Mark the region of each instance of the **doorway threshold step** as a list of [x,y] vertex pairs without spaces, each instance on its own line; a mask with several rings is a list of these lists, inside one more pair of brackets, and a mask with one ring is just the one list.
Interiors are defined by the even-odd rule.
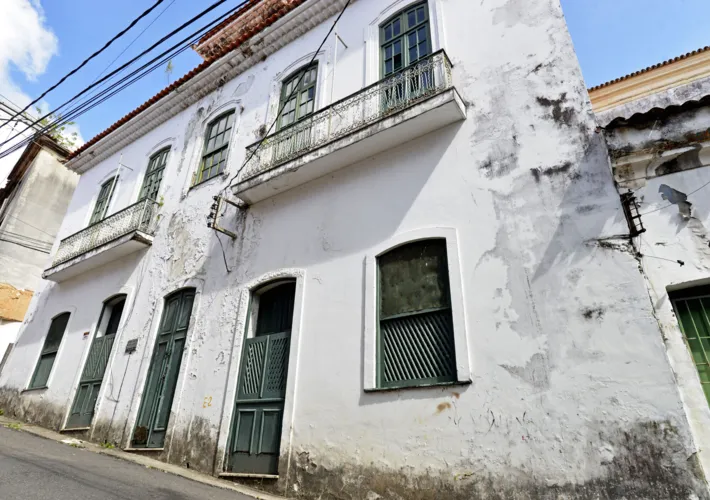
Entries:
[[246,473],[223,472],[219,474],[219,477],[249,478],[266,479],[278,479],[280,475],[276,474],[268,474]]

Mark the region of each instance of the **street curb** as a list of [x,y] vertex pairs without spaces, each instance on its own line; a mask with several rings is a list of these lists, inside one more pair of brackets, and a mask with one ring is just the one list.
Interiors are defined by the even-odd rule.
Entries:
[[[230,490],[249,496],[258,500],[287,500],[286,497],[277,496],[258,491],[248,487],[240,485],[175,465],[167,463],[144,456],[125,452],[119,449],[107,449],[93,443],[81,440],[81,448],[94,453],[105,455],[185,478],[193,481],[223,489]],[[0,416],[0,425],[31,434],[46,439],[61,443],[69,437],[45,428],[24,423],[20,421]],[[18,424],[20,427],[10,427],[10,424]]]

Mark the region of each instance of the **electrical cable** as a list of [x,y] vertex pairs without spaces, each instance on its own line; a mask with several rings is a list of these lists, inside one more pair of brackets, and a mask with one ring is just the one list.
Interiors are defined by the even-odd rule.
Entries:
[[56,235],[53,235],[21,219],[13,215],[9,214],[7,214],[7,216],[17,220],[18,221],[43,233],[46,234],[52,238],[56,238]]
[[[107,49],[112,43],[120,38],[138,23],[142,19],[155,9],[160,4],[166,0],[157,0],[155,3],[136,18],[124,29],[112,38],[102,47],[96,51],[83,61],[80,65],[76,67],[58,81],[14,116],[11,118],[13,119],[25,112],[33,105],[40,101],[43,98],[50,92],[55,89],[82,68],[90,61]],[[4,126],[0,125],[0,129]]]
[[[246,166],[252,159],[271,132],[276,124],[287,103],[292,99],[300,85],[303,78],[305,77],[306,71],[303,71],[300,76],[296,84],[294,85],[290,95],[286,98],[278,111],[275,119],[252,152],[245,160],[235,174],[229,181],[225,187],[219,193],[223,194]],[[309,62],[305,67],[307,68],[311,66],[335,28],[340,19],[341,19],[352,0],[348,0],[325,36]],[[231,272],[227,262],[226,254],[221,240],[217,234],[225,266],[227,273]]]
[[[665,209],[674,205],[676,205],[674,203],[670,203],[667,205],[641,214],[638,216],[643,216],[657,212]],[[689,197],[694,194],[701,190],[709,185],[710,185],[710,181],[707,182],[695,190],[687,194],[686,197]]]
[[[298,81],[293,87],[291,94],[285,99],[278,112],[275,119],[271,124],[269,128],[247,159],[243,163],[229,182],[222,192],[227,189],[256,154],[261,146],[272,131],[288,102],[292,99],[300,85],[303,78],[305,77],[306,71],[303,71],[300,76]],[[348,0],[339,14],[333,23],[330,29],[315,52],[308,64],[303,67],[307,68],[311,66],[324,45],[348,7],[352,0]]]
[[44,253],[49,254],[51,251],[28,244],[13,240],[4,238],[0,236],[0,241],[2,241],[17,245],[22,247],[25,248]]
[[176,0],[171,0],[169,4],[142,30],[107,66],[99,74],[91,83],[95,83],[118,59],[140,38],[161,16],[173,5]]
[[[84,89],[72,98],[34,122],[32,125],[39,123],[86,93],[91,89],[103,83],[151,51],[160,44],[216,8],[228,0],[218,0],[206,9],[190,19],[129,61],[99,80]],[[206,25],[194,32],[153,59],[120,80],[123,82],[170,52],[177,49],[179,54],[183,51],[177,48],[188,41],[191,43],[181,48],[186,50],[199,41],[203,33],[211,28],[243,7],[247,0],[245,0]],[[65,116],[45,126],[41,133],[73,119]],[[29,127],[0,144],[0,148],[29,129]],[[0,153],[0,159],[13,151],[11,150],[6,150]],[[88,101],[69,112],[74,113],[77,109],[87,105]],[[151,71],[147,71],[141,76],[145,76]],[[18,145],[14,150],[24,145]],[[100,95],[105,94],[105,89]],[[174,57],[175,53],[169,57]],[[99,96],[93,96],[92,99]],[[75,117],[79,115],[71,115]],[[138,80],[133,80],[132,83]]]

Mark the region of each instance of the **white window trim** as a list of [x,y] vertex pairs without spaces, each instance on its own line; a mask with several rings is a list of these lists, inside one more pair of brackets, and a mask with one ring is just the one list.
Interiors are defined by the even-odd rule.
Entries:
[[[364,86],[369,86],[380,80],[380,25],[396,13],[414,4],[419,3],[423,0],[395,0],[383,9],[375,19],[371,21],[365,31],[365,79]],[[431,43],[433,52],[443,49],[446,45],[443,14],[442,0],[428,0],[427,4],[429,11]]]
[[103,184],[112,178],[118,176],[118,178],[115,185],[104,216],[106,218],[115,213],[114,209],[116,200],[120,191],[122,183],[122,171],[121,173],[117,167],[105,175],[97,184],[94,189],[94,195],[93,195],[81,229],[80,230],[84,229],[88,227],[99,195]]
[[388,390],[377,386],[377,310],[378,306],[377,293],[377,257],[393,249],[406,244],[427,239],[443,238],[446,242],[455,350],[457,378],[457,383],[471,383],[471,366],[465,315],[464,296],[457,232],[455,228],[445,227],[431,227],[405,232],[395,236],[368,253],[365,260],[365,288],[364,361],[364,387],[365,391]]
[[[304,67],[315,57],[314,63],[318,65],[316,88],[316,100],[314,109],[314,113],[328,105],[328,81],[326,77],[328,70],[328,58],[325,50],[322,50],[317,53],[313,52],[307,54],[294,61],[275,75],[272,81],[264,123],[268,127],[277,119],[280,106],[280,99],[282,87],[285,79],[290,76],[299,69]],[[262,139],[256,135],[250,143],[250,144]],[[276,133],[276,124],[271,132],[271,134]]]
[[[237,148],[238,131],[240,127],[243,107],[241,99],[231,99],[221,104],[210,112],[200,123],[199,131],[199,135],[196,137],[192,152],[189,156],[189,168],[187,169],[187,178],[182,193],[182,199],[188,194],[191,189],[196,188],[217,178],[227,179],[230,174],[230,160],[240,157],[236,154]],[[227,150],[227,155],[225,168],[222,173],[208,180],[195,184],[192,183],[196,176],[201,162],[204,149],[204,141],[207,129],[211,122],[220,115],[234,109],[235,116]]]
[[[62,424],[62,429],[66,428],[79,387],[81,376],[89,354],[91,345],[96,337],[103,312],[106,303],[120,295],[125,295],[126,306],[131,305],[135,299],[135,288],[131,286],[125,286],[120,288],[118,292],[103,300],[98,313],[90,326],[88,338],[82,338],[82,341],[88,341],[84,346],[71,391],[70,391],[67,399],[66,412]],[[114,345],[106,366],[104,374],[104,378],[110,375],[115,359],[119,353],[118,344],[122,339],[121,335],[125,326],[128,314],[122,314],[114,342]],[[97,397],[97,401],[94,413],[94,418],[91,424],[90,439],[93,435],[95,427],[93,424],[106,402],[106,397],[110,390],[109,388],[110,384],[102,384]],[[129,310],[127,306],[124,311]]]
[[[77,308],[74,306],[68,306],[58,312],[56,312],[47,320],[43,322],[44,331],[38,351],[31,369],[24,385],[24,391],[37,391],[46,390],[50,388],[55,375],[58,362],[66,345],[66,338],[70,333],[70,328],[75,318]],[[44,387],[30,388],[30,385],[37,369],[48,333],[53,320],[64,313],[71,313],[56,354],[55,359]],[[18,335],[16,346],[20,339]]]
[[[140,172],[137,176],[133,192],[132,200],[132,204],[137,202],[140,196],[141,190],[145,181],[145,178],[151,157],[160,151],[166,148],[170,148],[167,159],[166,160],[165,171],[167,171],[174,152],[175,142],[175,137],[169,137],[155,144],[145,155]],[[161,183],[159,192],[159,196],[161,195],[166,187],[165,183]]]
[[[286,392],[285,396],[280,446],[280,456],[287,455],[287,463],[290,467],[293,438],[297,382],[299,371],[299,355],[305,294],[306,270],[288,268],[268,273],[243,285],[240,292],[237,319],[232,342],[232,348],[226,388],[218,438],[217,448],[225,451],[216,457],[214,473],[219,474],[224,472],[227,462],[229,440],[233,415],[237,394],[238,379],[243,345],[247,331],[249,307],[254,291],[269,283],[283,279],[296,279],[296,287],[290,345]],[[279,471],[279,476],[288,475],[288,471]]]

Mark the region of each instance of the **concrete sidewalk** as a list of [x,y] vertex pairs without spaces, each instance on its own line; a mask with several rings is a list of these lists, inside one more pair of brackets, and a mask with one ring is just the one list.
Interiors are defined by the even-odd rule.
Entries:
[[[233,491],[259,500],[285,500],[285,498],[264,493],[253,489],[178,466],[170,464],[141,455],[126,452],[116,449],[108,449],[87,441],[82,441],[73,445],[65,444],[65,446],[77,446],[92,452],[109,456],[168,473],[200,483],[211,486]],[[31,425],[2,416],[0,416],[0,426],[7,427],[32,434],[36,436],[58,442],[73,440],[69,436],[37,426]]]

